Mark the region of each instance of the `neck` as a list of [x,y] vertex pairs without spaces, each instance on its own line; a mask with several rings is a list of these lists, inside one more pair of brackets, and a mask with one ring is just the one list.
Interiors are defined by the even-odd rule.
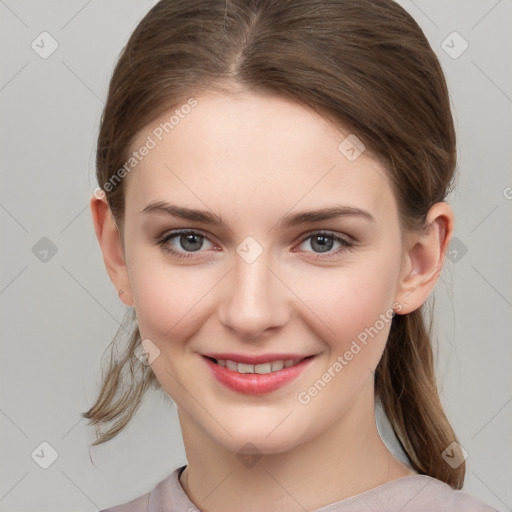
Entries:
[[314,510],[357,494],[393,480],[416,473],[393,457],[380,438],[375,421],[372,389],[372,400],[368,407],[363,408],[357,403],[337,422],[321,435],[285,452],[268,454],[241,462],[241,458],[217,443],[194,423],[183,411],[178,410],[189,465],[181,475],[180,481],[188,497],[199,509],[211,512],[237,512],[241,510],[252,512],[264,510],[270,512],[295,509]]

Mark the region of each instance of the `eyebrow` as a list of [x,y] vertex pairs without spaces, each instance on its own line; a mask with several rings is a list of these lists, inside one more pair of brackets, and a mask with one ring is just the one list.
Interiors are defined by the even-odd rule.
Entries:
[[[336,206],[313,210],[307,210],[283,216],[275,223],[282,229],[303,224],[319,222],[344,217],[360,217],[375,222],[375,218],[366,210],[356,207],[336,205]],[[158,213],[216,226],[217,225],[226,226],[221,217],[216,215],[209,211],[188,208],[175,205],[163,201],[159,201],[148,204],[140,213]]]

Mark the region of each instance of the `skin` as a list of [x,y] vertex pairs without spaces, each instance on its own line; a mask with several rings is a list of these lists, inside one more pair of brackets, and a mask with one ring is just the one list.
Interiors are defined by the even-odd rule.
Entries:
[[[190,499],[199,509],[210,512],[313,510],[413,473],[390,454],[377,432],[374,413],[374,373],[389,334],[389,321],[308,404],[299,403],[297,396],[319,379],[365,328],[375,325],[380,316],[395,307],[397,314],[409,313],[423,304],[435,286],[453,230],[453,214],[447,203],[436,203],[428,213],[425,230],[409,233],[400,228],[397,203],[384,168],[367,150],[351,162],[337,148],[349,132],[332,125],[313,111],[281,97],[239,91],[230,95],[210,91],[196,97],[198,104],[125,178],[126,205],[124,222],[115,225],[105,199],[91,197],[91,212],[107,270],[116,289],[123,289],[121,300],[136,311],[142,338],[151,340],[161,353],[150,365],[163,388],[176,402],[188,461],[180,482]],[[317,354],[315,359],[298,378],[277,391],[260,396],[248,396],[223,387],[211,374],[200,354],[208,352]],[[352,216],[285,228],[276,223],[282,215],[334,205],[350,206],[367,210],[375,220]],[[141,211],[154,200],[210,211],[224,219],[224,227]],[[176,237],[166,245],[193,258],[174,257],[155,242],[159,237],[179,228],[193,229],[206,236],[195,252]],[[311,235],[321,230],[356,241],[350,250],[331,238],[325,254]],[[250,235],[263,249],[263,253],[249,264],[235,250]],[[237,453],[250,441],[262,456],[251,468],[242,463]],[[139,133],[132,149],[140,148],[152,130],[171,116],[168,112]]]

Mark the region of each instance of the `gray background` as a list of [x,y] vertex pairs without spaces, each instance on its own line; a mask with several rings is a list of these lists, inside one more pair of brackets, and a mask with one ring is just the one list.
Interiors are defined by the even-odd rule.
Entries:
[[[0,72],[1,164],[0,215],[2,254],[0,269],[1,359],[0,417],[1,511],[92,511],[126,501],[149,490],[176,467],[186,463],[175,407],[171,400],[152,392],[127,430],[106,445],[89,449],[95,431],[78,415],[92,404],[100,378],[100,359],[125,313],[107,276],[93,230],[87,203],[94,188],[94,154],[100,116],[115,59],[136,25],[155,0],[0,0],[0,37],[2,64]],[[512,5],[511,0],[402,0],[402,4],[421,25],[440,58],[448,80],[458,134],[460,174],[457,191],[449,198],[456,215],[456,237],[436,292],[439,385],[448,416],[469,456],[465,490],[501,510],[512,510],[512,435],[511,336],[512,320],[511,229],[512,205],[511,142],[512,72],[510,64]],[[48,50],[51,42],[42,32],[46,30],[59,45],[55,52],[45,59],[31,47],[33,41]],[[48,442],[59,456],[46,470],[39,465],[51,462],[51,449],[39,443]],[[470,45],[462,54],[464,42],[455,31]]]

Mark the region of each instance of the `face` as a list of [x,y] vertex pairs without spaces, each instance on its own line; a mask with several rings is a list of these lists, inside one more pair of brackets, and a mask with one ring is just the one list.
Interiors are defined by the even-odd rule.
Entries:
[[[140,148],[150,137],[156,144],[125,179],[126,205],[123,233],[127,275],[142,338],[150,340],[160,353],[151,366],[159,381],[178,406],[179,415],[221,445],[234,452],[250,441],[263,453],[279,453],[321,435],[341,419],[373,386],[373,372],[385,347],[402,264],[402,239],[396,201],[383,166],[365,151],[357,158],[338,147],[351,132],[332,126],[315,113],[291,101],[273,96],[242,93],[228,96],[212,92],[196,98],[198,104],[167,133],[157,129],[173,115],[168,112],[140,133],[132,148]],[[245,392],[220,382],[204,354],[221,353],[251,356],[285,355],[312,356],[287,380],[269,391],[268,376],[259,389],[254,382],[260,377],[246,377]],[[171,215],[172,207],[206,211],[206,218]],[[298,213],[340,208],[337,216],[297,217]]]

